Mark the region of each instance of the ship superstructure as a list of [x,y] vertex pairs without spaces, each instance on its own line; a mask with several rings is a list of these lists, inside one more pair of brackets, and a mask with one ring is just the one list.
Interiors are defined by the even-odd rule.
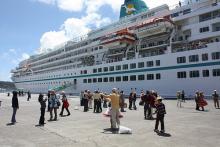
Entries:
[[156,8],[150,9],[141,1],[126,0],[122,7],[120,21],[90,32],[86,38],[81,38],[80,41],[76,40],[71,40],[60,46],[56,50],[43,54],[35,55],[20,63],[18,68],[12,70],[13,74],[12,79],[18,88],[23,88],[35,92],[47,92],[49,89],[64,90],[70,93],[78,93],[85,89],[106,91],[109,92],[113,86],[130,93],[131,88],[136,88],[137,91],[153,89],[159,91],[161,95],[168,96],[175,96],[176,90],[184,90],[188,95],[192,95],[197,90],[201,90],[208,94],[214,89],[218,89],[220,85],[218,81],[220,76],[220,41],[220,5],[219,1],[208,0],[188,1],[171,9],[166,5],[162,5]]

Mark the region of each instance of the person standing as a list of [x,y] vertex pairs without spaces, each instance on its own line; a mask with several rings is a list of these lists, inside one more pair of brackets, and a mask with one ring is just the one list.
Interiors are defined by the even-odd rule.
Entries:
[[184,103],[185,103],[185,91],[183,89],[181,93],[181,98]]
[[125,100],[124,96],[125,98],[124,93],[122,90],[120,93],[120,106],[121,110],[119,111],[123,112],[127,112],[124,110],[125,104]]
[[88,105],[89,109],[92,109],[92,94],[88,89],[87,93],[88,91]]
[[177,91],[177,107],[180,107],[181,109],[181,103],[182,99],[181,101],[181,95],[180,91]]
[[60,116],[63,116],[64,107],[65,108],[68,114],[66,115],[69,116],[70,114],[70,112],[68,108],[69,107],[69,103],[66,96],[64,91],[63,90],[61,94],[62,98],[62,104],[63,102],[62,107],[60,114]]
[[159,133],[158,127],[159,125],[159,121],[161,124],[161,129],[160,133],[165,133],[164,121],[164,117],[166,113],[165,105],[162,103],[162,97],[158,96],[156,100],[156,111],[157,115],[156,116],[156,120],[154,132]]
[[[118,131],[116,130],[119,128],[120,124],[119,115],[120,114],[119,111],[120,106],[119,105],[119,95],[117,93],[117,89],[115,88],[112,89],[112,94],[108,95],[104,95],[104,99],[105,98],[111,102],[111,112],[110,110],[111,115],[110,117],[111,127],[113,131]],[[117,128],[117,125],[119,127]]]
[[196,91],[195,97],[196,109],[197,110],[199,111],[199,107],[198,103],[199,99],[199,91]]
[[84,112],[87,112],[89,110],[88,107],[88,95],[87,90],[85,90],[84,95],[83,99],[84,98],[83,102],[84,100]]
[[31,94],[29,90],[27,94],[28,96],[27,100],[28,102],[31,98]]
[[204,111],[204,106],[206,106],[208,104],[205,99],[204,97],[204,93],[202,92],[200,92],[199,95],[198,103],[199,109],[201,106],[202,110],[200,111]]
[[51,91],[48,91],[47,98],[48,96],[48,110],[47,110],[49,113],[50,109],[50,104],[49,100],[50,100]]
[[45,120],[45,115],[46,103],[47,99],[44,99],[44,98],[43,94],[40,94],[38,100],[41,106],[40,111],[41,109],[41,115],[39,121],[39,125],[42,126],[46,123],[44,122]]
[[[49,104],[50,110],[50,121],[54,120],[55,122],[57,119],[57,110],[59,106],[58,107],[59,101],[59,100],[55,93],[55,91],[51,91],[51,93],[49,101],[50,105]],[[53,120],[53,112],[54,110],[54,114],[55,116]]]
[[216,90],[214,90],[214,93],[212,95],[214,101],[214,105],[216,109],[219,109],[219,93],[218,95]]
[[92,97],[92,98],[94,101],[94,106],[93,111],[94,113],[98,113],[99,111],[99,102],[101,98],[101,95],[100,94],[96,89]]
[[19,110],[18,96],[18,95],[17,91],[13,91],[12,104],[13,112],[12,116],[11,121],[12,124],[16,123],[16,113],[18,108]]

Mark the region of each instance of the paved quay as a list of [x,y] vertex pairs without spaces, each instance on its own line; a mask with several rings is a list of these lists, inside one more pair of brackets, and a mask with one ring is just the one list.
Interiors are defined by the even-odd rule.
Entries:
[[[183,103],[183,108],[176,108],[176,101],[172,100],[164,100],[164,104],[166,105],[167,113],[165,117],[165,128],[168,135],[160,136],[153,132],[155,120],[144,120],[143,110],[143,106],[139,106],[137,111],[133,110],[133,111],[126,109],[124,116],[121,120],[121,125],[132,129],[132,134],[128,135],[118,134],[113,134],[105,130],[110,127],[109,118],[104,117],[102,114],[93,113],[93,111],[83,112],[83,108],[79,107],[78,111],[73,109],[79,105],[79,98],[69,98],[71,115],[67,117],[59,117],[58,121],[48,122],[49,117],[49,113],[45,114],[46,123],[44,127],[36,127],[40,116],[40,105],[37,100],[38,95],[33,95],[31,100],[27,102],[27,96],[23,97],[19,97],[19,103],[20,107],[16,117],[18,123],[14,125],[7,125],[10,121],[12,113],[11,102],[11,96],[9,97],[5,94],[0,94],[0,100],[2,104],[0,108],[0,147],[147,147],[216,147],[220,146],[220,109],[214,109],[213,101],[208,101],[209,105],[205,108],[205,112],[195,110],[195,105],[194,101],[188,101]],[[137,102],[138,105],[139,100]]]

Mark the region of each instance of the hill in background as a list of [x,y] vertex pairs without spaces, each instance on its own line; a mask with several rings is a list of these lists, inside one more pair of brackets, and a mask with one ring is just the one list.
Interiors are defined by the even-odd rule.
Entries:
[[5,89],[7,91],[15,90],[16,88],[15,89],[15,84],[12,82],[8,82],[0,81],[0,87],[1,89]]

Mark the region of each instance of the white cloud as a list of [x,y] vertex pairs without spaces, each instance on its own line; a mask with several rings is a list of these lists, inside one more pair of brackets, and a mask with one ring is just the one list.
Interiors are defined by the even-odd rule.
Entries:
[[38,1],[42,3],[49,4],[55,4],[56,2],[56,0],[35,0],[33,1]]
[[[43,34],[40,40],[41,47],[40,48],[40,53],[47,51],[48,49],[52,49],[56,46],[70,39],[76,38],[87,34],[91,29],[92,28],[98,28],[105,25],[109,24],[112,20],[110,18],[104,17],[100,14],[100,8],[107,5],[111,7],[113,11],[114,12],[109,12],[111,13],[116,12],[114,13],[119,13],[121,5],[123,4],[124,0],[115,0],[113,3],[113,0],[37,0],[48,4],[56,4],[56,6],[60,9],[73,12],[82,12],[82,11],[86,12],[86,15],[79,18],[70,18],[66,19],[64,23],[61,26],[58,31],[50,31]],[[155,1],[149,0],[144,0],[149,8],[153,8],[157,6],[161,5],[165,3],[169,5],[173,5],[178,3],[178,0],[159,0]]]
[[83,9],[83,5],[85,0],[57,0],[57,4],[58,8],[62,9],[62,10],[77,12],[81,11]]
[[41,53],[47,51],[48,49],[52,49],[58,45],[68,40],[69,38],[66,37],[65,32],[66,31],[49,31],[51,32],[47,32],[43,34],[40,40],[41,47],[39,52]]

